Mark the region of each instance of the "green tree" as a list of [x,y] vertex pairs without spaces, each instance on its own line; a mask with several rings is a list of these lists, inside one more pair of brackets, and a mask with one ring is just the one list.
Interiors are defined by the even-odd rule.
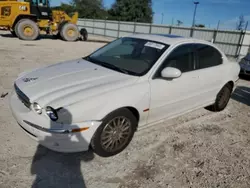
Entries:
[[195,24],[195,27],[205,28],[205,25],[203,24]]
[[108,11],[112,19],[115,19],[123,21],[128,21],[143,22],[147,22],[152,23],[153,14],[152,7],[152,1],[150,0],[116,0],[116,1],[112,6],[110,10]]
[[74,10],[78,12],[79,14],[79,18],[83,18],[100,19],[104,19],[107,15],[108,14],[106,10],[104,8],[103,4],[103,0],[72,0],[70,4],[70,5],[74,7]]
[[51,7],[52,10],[61,10],[65,12],[69,15],[77,10],[76,9],[74,6],[73,6],[69,4],[61,3],[61,5],[59,6]]

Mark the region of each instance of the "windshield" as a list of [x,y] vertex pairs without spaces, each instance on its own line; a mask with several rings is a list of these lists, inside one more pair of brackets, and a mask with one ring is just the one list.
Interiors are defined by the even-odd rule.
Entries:
[[96,64],[127,74],[139,76],[146,74],[149,70],[155,63],[158,59],[169,46],[165,44],[148,40],[135,38],[124,37],[116,40],[112,42],[100,49],[96,51],[89,56],[85,58],[87,60]]
[[47,0],[23,0],[26,2],[30,2],[33,4],[31,5],[35,5],[38,6],[36,5],[42,6],[49,7],[49,1]]

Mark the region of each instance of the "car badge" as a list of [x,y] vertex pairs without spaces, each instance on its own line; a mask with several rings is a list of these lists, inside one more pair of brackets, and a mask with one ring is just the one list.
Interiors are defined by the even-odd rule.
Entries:
[[30,82],[38,79],[38,77],[34,77],[36,78],[23,78],[22,80],[25,82]]

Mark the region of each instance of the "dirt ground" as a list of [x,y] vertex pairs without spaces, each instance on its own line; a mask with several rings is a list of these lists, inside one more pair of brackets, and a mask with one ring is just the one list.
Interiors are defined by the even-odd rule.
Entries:
[[[201,109],[143,130],[138,131],[128,148],[121,153],[111,158],[102,158],[90,152],[67,154],[57,153],[44,148],[40,147],[21,130],[12,116],[9,108],[8,95],[0,99],[0,188],[26,188],[30,187],[39,188],[76,188],[123,188],[127,187],[136,188],[199,188],[204,187],[219,188],[250,188],[250,182],[250,86],[249,81],[241,79],[238,87],[232,97],[227,108],[223,112],[214,113]],[[31,69],[52,64],[61,61],[77,58],[86,55],[105,44],[94,42],[80,42],[70,43],[58,40],[46,39],[31,42],[23,41],[13,38],[5,32],[1,32],[0,39],[0,95],[11,91],[13,82],[19,73]]]

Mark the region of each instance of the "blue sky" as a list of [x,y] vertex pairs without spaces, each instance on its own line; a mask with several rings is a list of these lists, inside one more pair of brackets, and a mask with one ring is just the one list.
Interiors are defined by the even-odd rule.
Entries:
[[[224,29],[228,28],[229,29],[234,29],[239,15],[243,14],[245,16],[245,20],[250,22],[250,5],[250,0],[199,0],[200,3],[197,8],[196,23],[200,23],[204,24],[208,27],[215,28],[220,19],[220,28]],[[154,17],[154,23],[160,24],[162,19],[162,12],[164,15],[163,20],[163,24],[171,24],[173,18],[175,25],[177,20],[181,20],[184,26],[190,26],[192,23],[193,14],[194,10],[194,5],[192,0],[152,0],[153,6],[153,11],[155,12]],[[115,0],[103,0],[106,7],[110,7]],[[52,5],[57,5],[61,2],[68,2],[68,0],[52,0]],[[248,29],[250,29],[250,23],[249,24]]]

